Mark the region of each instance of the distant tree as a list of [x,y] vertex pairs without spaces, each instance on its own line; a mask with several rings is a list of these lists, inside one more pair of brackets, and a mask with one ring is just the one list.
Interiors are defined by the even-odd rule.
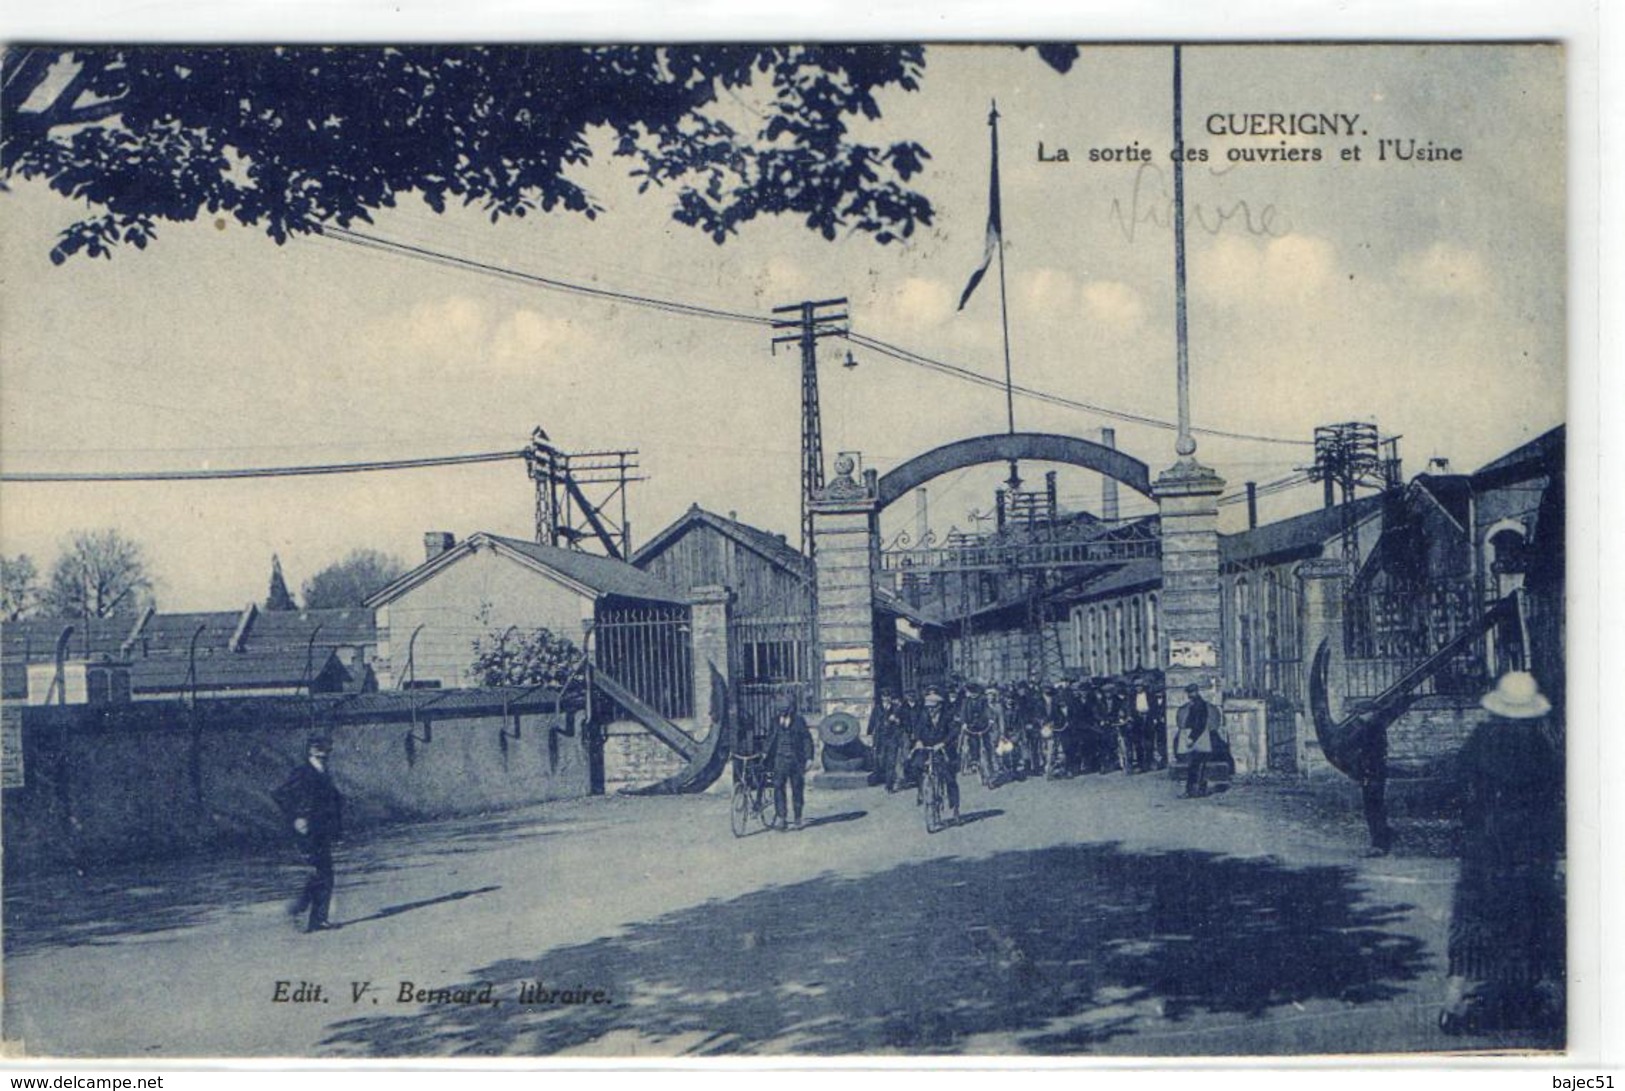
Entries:
[[[261,225],[274,240],[350,225],[414,192],[438,212],[450,203],[477,204],[493,219],[561,209],[594,218],[602,209],[578,181],[596,133],[608,133],[612,156],[627,160],[643,191],[658,188],[674,195],[672,218],[722,241],[759,215],[793,215],[826,238],[860,231],[885,244],[934,222],[930,202],[908,186],[930,154],[914,140],[871,145],[853,137],[850,127],[880,118],[882,93],[919,89],[927,55],[919,44],[758,44],[338,47],[15,46],[4,50],[0,111],[0,177],[38,178],[91,213],[64,231],[50,257],[107,256],[119,243],[145,248],[161,221],[186,222],[204,215],[229,215],[244,225]],[[1045,63],[1065,73],[1079,54],[1076,45],[1035,46]]]
[[15,557],[0,557],[0,619],[9,622],[18,621],[32,614],[39,606],[41,595],[36,566],[28,554],[20,554]]
[[65,618],[86,617],[98,618],[132,614],[151,604],[153,588],[143,548],[114,529],[73,532],[52,568],[42,602],[42,612],[49,616]]
[[578,672],[582,658],[582,651],[568,639],[544,627],[526,631],[512,627],[502,630],[494,629],[472,642],[473,657],[469,671],[479,686],[518,686],[551,685],[563,688],[572,681],[579,684]]
[[303,584],[302,589],[305,609],[360,607],[366,598],[403,574],[406,566],[397,558],[371,549],[356,549],[340,561],[325,568]]
[[272,565],[268,593],[264,606],[267,611],[296,611],[298,607],[286,584],[278,554],[273,554]]

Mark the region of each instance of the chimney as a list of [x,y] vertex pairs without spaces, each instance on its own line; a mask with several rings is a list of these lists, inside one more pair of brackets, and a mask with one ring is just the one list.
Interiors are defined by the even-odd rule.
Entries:
[[432,561],[455,546],[456,540],[453,533],[441,531],[431,531],[424,534],[425,561]]
[[1245,485],[1246,491],[1247,519],[1248,529],[1256,529],[1258,522],[1257,495],[1257,483],[1249,481]]
[[915,542],[917,546],[923,546],[929,530],[929,514],[927,489],[923,486],[916,489],[917,504],[916,511]]
[[[1102,475],[1102,491],[1101,518],[1108,523],[1116,523],[1120,517],[1118,483],[1113,477]],[[1115,428],[1103,427],[1101,431],[1101,445],[1111,450],[1116,450],[1115,437]]]

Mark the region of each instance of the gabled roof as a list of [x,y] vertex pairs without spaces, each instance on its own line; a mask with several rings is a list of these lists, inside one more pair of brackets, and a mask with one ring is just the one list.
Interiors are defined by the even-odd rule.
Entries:
[[136,633],[132,645],[132,654],[139,656],[144,653],[150,656],[171,653],[187,655],[194,633],[203,630],[196,640],[200,648],[227,649],[239,627],[244,610],[176,613],[154,613],[149,615]]
[[891,591],[877,585],[874,589],[872,600],[872,606],[874,610],[905,619],[917,626],[924,627],[941,627],[945,624],[944,620],[923,609],[908,602]]
[[744,523],[708,511],[695,504],[676,520],[651,538],[633,553],[630,563],[640,567],[695,527],[705,526],[713,529],[797,577],[804,577],[810,572],[810,563],[807,557],[780,536]]
[[1436,474],[1421,474],[1412,479],[1411,488],[1425,493],[1461,528],[1466,528],[1470,520],[1472,489],[1471,480],[1467,475],[1457,474],[1442,475]]
[[1318,555],[1324,544],[1341,534],[1347,517],[1357,525],[1380,515],[1384,497],[1380,494],[1360,498],[1347,505],[1318,509],[1231,535],[1221,535],[1219,542],[1221,566],[1267,560],[1284,561]]
[[594,599],[610,596],[673,604],[685,604],[688,600],[679,592],[652,576],[622,561],[487,533],[479,532],[400,577],[368,598],[364,604],[370,609],[385,605],[481,548],[489,548],[541,574],[562,583],[583,595]]
[[117,656],[140,618],[137,614],[105,618],[33,618],[6,623],[0,627],[0,645],[6,658],[36,662],[50,660],[54,657],[56,642],[65,627],[71,626],[73,630],[68,647],[68,659],[84,660],[87,645],[92,656],[107,655]]
[[1550,473],[1563,466],[1566,446],[1566,425],[1560,425],[1483,466],[1470,476],[1474,489],[1496,488]]
[[1135,558],[1109,571],[1081,582],[1054,596],[1055,601],[1078,604],[1159,587],[1163,578],[1160,558]]
[[[226,652],[198,656],[196,660],[196,682],[199,689],[242,689],[298,687],[312,680],[342,684],[349,677],[332,649],[319,649],[308,658],[304,651]],[[130,667],[132,689],[136,692],[179,692],[188,689],[189,662],[186,657],[166,656],[131,660]]]
[[246,644],[251,649],[302,647],[314,636],[317,647],[376,643],[377,638],[374,612],[370,609],[356,607],[289,611],[270,611],[259,608],[248,628]]

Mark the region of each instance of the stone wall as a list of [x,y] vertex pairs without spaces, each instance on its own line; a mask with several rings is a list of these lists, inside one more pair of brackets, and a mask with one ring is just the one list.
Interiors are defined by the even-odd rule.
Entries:
[[[91,865],[105,860],[182,855],[215,846],[278,842],[288,835],[270,794],[304,758],[306,738],[312,731],[312,706],[305,700],[200,701],[195,722],[181,702],[23,709],[24,784],[4,792],[4,860],[7,871]],[[373,698],[369,716],[337,720],[318,712],[315,727],[333,742],[330,769],[346,800],[345,827],[352,831],[398,822],[478,813],[588,794],[591,790],[591,748],[579,714],[527,705],[520,711],[472,707],[414,721],[406,701]]]
[[[603,732],[604,758],[604,777],[607,790],[612,791],[621,787],[640,787],[655,783],[681,771],[687,765],[683,758],[636,722],[622,720],[606,725]],[[679,725],[694,734],[690,723],[684,722]]]
[[1448,774],[1457,754],[1474,728],[1490,717],[1474,700],[1443,697],[1425,697],[1417,702],[1388,729],[1389,764],[1416,775]]

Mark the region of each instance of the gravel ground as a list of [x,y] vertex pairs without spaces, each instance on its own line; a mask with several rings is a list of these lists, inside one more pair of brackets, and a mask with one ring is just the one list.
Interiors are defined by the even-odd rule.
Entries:
[[[283,911],[302,874],[291,854],[169,862],[13,883],[5,891],[5,1033],[13,1051],[63,1057],[468,1057],[513,1055],[1004,1054],[1178,1056],[1382,1053],[1556,1046],[1536,1039],[1445,1039],[1435,1027],[1454,862],[1447,818],[1400,806],[1395,854],[1368,861],[1353,787],[1256,777],[1205,800],[1180,800],[1170,779],[1111,775],[983,789],[965,776],[962,825],[927,836],[911,793],[809,791],[807,829],[731,837],[726,793],[665,799],[597,798],[378,831],[341,847],[335,933],[305,936]],[[304,982],[309,1002],[276,1001],[279,981],[293,995]]]

